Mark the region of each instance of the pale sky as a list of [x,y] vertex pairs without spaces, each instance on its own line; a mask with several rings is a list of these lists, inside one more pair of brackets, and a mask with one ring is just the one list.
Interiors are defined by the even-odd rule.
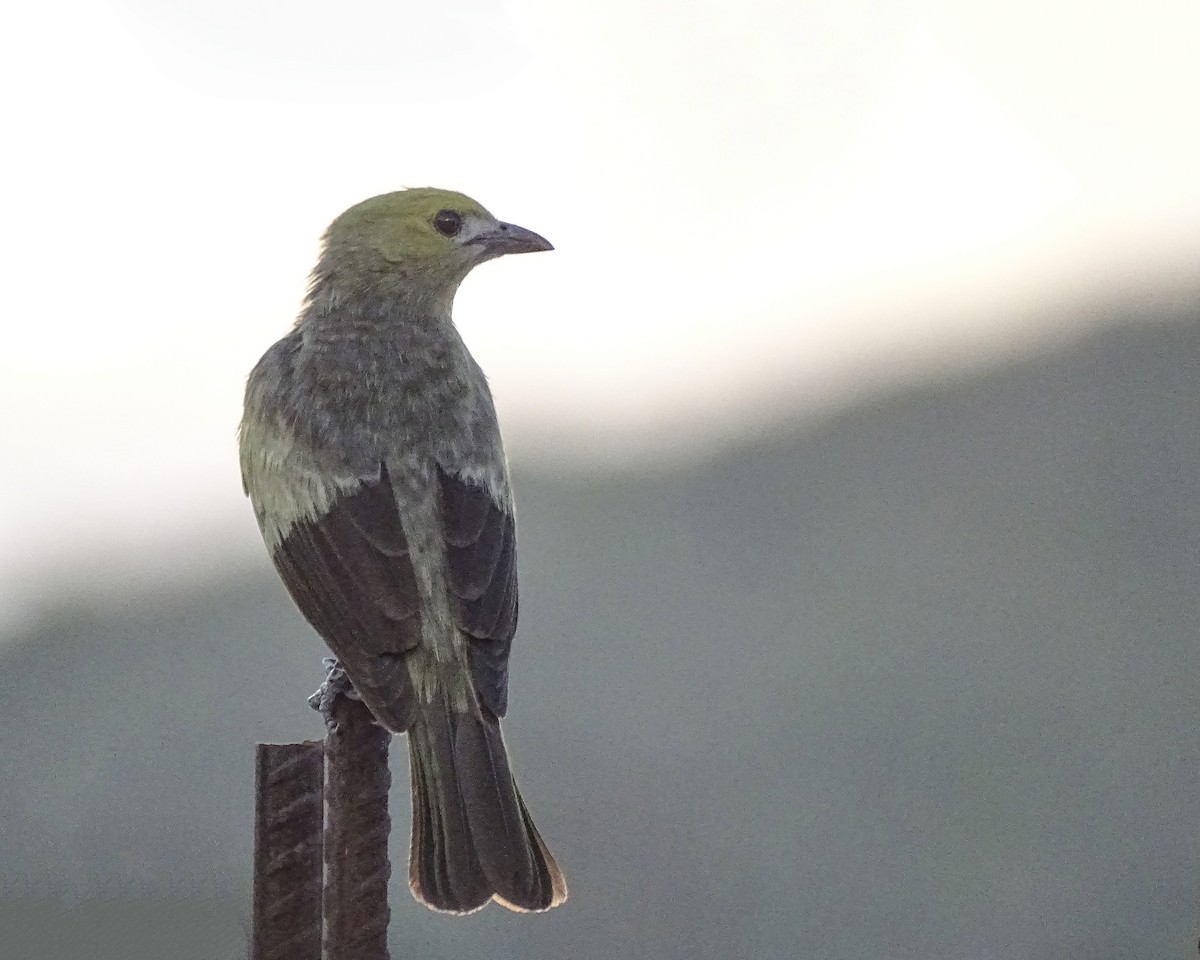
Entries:
[[6,97],[3,258],[9,280],[0,374],[0,430],[6,455],[0,516],[0,617],[22,610],[62,564],[128,580],[122,554],[156,570],[189,568],[172,541],[206,545],[215,529],[247,549],[259,549],[237,475],[234,435],[245,373],[293,321],[324,225],[351,202],[404,186],[437,185],[469,192],[499,216],[544,233],[558,250],[489,264],[466,281],[457,304],[458,323],[492,381],[513,460],[557,454],[575,459],[646,457],[656,436],[655,457],[684,457],[710,432],[728,436],[761,417],[820,411],[874,386],[976,364],[1079,332],[1041,327],[1038,308],[1106,288],[1133,290],[1200,273],[1199,5],[1192,0],[1144,3],[764,2],[402,2],[70,1],[55,5],[22,4],[7,16],[0,67]]

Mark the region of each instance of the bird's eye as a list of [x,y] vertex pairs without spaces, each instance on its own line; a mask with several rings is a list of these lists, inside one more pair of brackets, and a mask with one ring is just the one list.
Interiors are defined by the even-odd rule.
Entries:
[[438,232],[447,237],[454,237],[459,233],[462,227],[462,218],[460,214],[452,210],[440,210],[433,219],[433,223]]

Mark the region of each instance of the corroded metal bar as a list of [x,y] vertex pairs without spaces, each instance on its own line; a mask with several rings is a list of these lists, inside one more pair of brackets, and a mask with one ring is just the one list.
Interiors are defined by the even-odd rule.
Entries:
[[324,744],[327,764],[326,799],[324,917],[324,960],[388,960],[387,931],[389,922],[388,885],[391,870],[388,852],[390,821],[388,810],[390,732],[374,723],[369,710],[358,701],[340,695],[332,707],[332,726]]
[[322,849],[324,758],[320,741],[288,744],[258,744],[256,751],[256,797],[252,952],[252,960],[320,960],[321,940]]

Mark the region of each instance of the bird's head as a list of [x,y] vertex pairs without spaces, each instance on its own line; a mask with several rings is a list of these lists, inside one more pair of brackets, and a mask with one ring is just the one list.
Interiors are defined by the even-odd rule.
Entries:
[[361,271],[395,273],[414,282],[454,288],[475,265],[507,254],[552,250],[552,245],[538,234],[516,225],[499,221],[476,201],[460,193],[432,188],[414,188],[373,197],[348,209],[332,223],[325,237],[326,256],[339,264]]

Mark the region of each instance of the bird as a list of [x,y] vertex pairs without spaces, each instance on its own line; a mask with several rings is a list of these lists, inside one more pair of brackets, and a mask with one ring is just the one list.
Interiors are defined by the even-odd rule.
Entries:
[[373,197],[348,208],[328,227],[295,327],[266,351],[247,379],[238,446],[243,484],[271,559],[293,601],[335,654],[331,677],[340,669],[378,724],[408,739],[412,793],[409,886],[415,898],[437,912],[472,913],[492,900],[514,911],[545,911],[567,900],[566,879],[535,825],[513,775],[499,721],[507,713],[509,656],[518,616],[515,513],[509,472],[489,384],[452,321],[452,306],[458,286],[475,266],[503,255],[553,250],[551,244],[535,232],[500,220],[463,193],[433,188],[410,188]]

